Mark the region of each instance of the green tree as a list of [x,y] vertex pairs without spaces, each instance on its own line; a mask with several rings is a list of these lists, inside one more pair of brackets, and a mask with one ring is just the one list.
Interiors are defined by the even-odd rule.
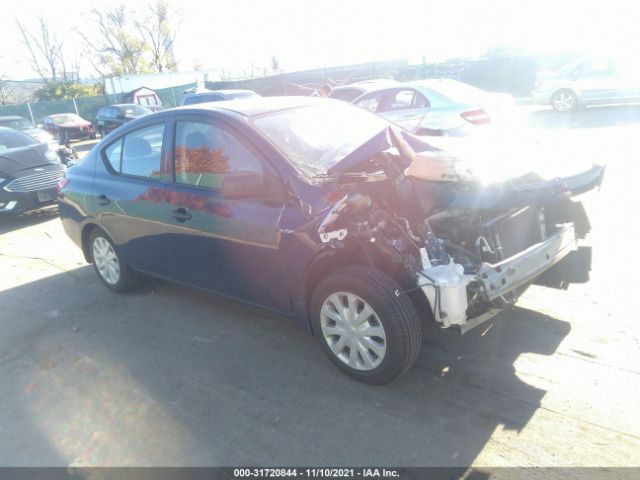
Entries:
[[68,99],[86,96],[96,96],[105,94],[103,85],[99,83],[91,84],[83,84],[74,82],[56,81],[50,81],[43,87],[34,92],[34,96],[37,101],[42,101]]

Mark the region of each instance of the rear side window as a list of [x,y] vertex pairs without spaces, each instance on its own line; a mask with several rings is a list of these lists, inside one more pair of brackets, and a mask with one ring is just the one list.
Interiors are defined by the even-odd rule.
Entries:
[[109,163],[115,172],[121,172],[121,159],[122,147],[123,139],[120,139],[106,148],[104,152],[106,158]]
[[176,132],[175,159],[175,177],[177,183],[220,190],[225,174],[241,172],[251,172],[262,173],[262,164],[251,151],[236,138],[226,131],[212,124],[201,122],[186,121],[177,123]]
[[157,179],[162,179],[161,164],[165,124],[159,124],[137,130],[126,135],[121,139],[109,145],[103,152],[106,159],[115,171],[122,174]]

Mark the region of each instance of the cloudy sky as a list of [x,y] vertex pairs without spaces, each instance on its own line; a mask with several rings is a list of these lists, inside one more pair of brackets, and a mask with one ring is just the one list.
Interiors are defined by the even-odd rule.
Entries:
[[[188,71],[199,65],[203,68],[224,68],[229,71],[240,72],[251,65],[268,66],[272,55],[276,55],[282,68],[288,71],[310,68],[404,57],[417,62],[425,55],[428,60],[440,60],[453,56],[482,54],[492,44],[512,43],[537,51],[559,51],[578,48],[640,54],[640,36],[637,31],[640,20],[640,2],[623,0],[592,1],[546,0],[529,1],[511,0],[484,1],[480,0],[395,0],[377,1],[299,0],[225,1],[167,0],[181,13],[182,21],[174,47],[180,70]],[[120,3],[116,1],[38,0],[10,1],[3,2],[0,20],[0,74],[15,79],[34,77],[26,59],[26,52],[15,24],[15,17],[28,24],[42,11],[59,34],[64,36],[71,55],[80,58],[81,74],[86,77],[94,73],[85,57],[88,53],[80,38],[73,32],[74,26],[86,31],[87,15],[89,8]],[[126,0],[129,8],[144,9],[145,0]]]

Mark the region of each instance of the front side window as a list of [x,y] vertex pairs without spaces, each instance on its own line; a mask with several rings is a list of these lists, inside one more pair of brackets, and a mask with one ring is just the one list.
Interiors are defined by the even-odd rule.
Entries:
[[106,159],[114,171],[127,175],[157,179],[162,179],[161,165],[162,149],[164,134],[164,124],[159,124],[140,129],[130,133],[108,146],[103,152]]
[[177,183],[216,189],[221,189],[224,176],[231,173],[250,172],[262,173],[262,165],[255,155],[236,138],[223,129],[209,123],[190,121],[177,122],[176,130],[175,153],[175,177]]

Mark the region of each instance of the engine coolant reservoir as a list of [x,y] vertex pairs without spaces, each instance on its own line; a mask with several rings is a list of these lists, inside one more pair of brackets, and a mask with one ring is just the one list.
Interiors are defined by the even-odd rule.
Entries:
[[[430,266],[429,263],[423,262],[423,272],[426,277],[421,275],[418,281],[426,295],[433,310],[436,321],[446,327],[453,325],[462,325],[466,324],[467,296],[466,288],[472,279],[464,274],[464,267],[451,261],[446,265]],[[436,288],[433,287],[433,283],[426,276],[435,282]],[[439,292],[439,298],[435,295],[438,288]]]

